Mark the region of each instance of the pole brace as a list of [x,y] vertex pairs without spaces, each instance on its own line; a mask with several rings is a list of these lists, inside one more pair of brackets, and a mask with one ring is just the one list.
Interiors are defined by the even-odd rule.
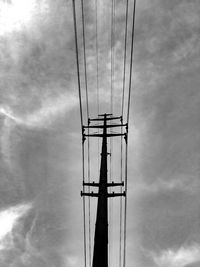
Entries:
[[84,196],[97,197],[99,197],[99,193],[93,193],[95,192],[88,193],[84,193],[86,192],[81,191],[81,197]]
[[[118,193],[112,192],[113,193],[108,193],[105,195],[109,198],[110,197],[117,197],[124,196],[124,197],[126,196],[126,192],[125,191],[122,193]],[[86,193],[82,191],[81,192],[81,197],[84,196],[95,197],[99,197],[102,196],[98,193],[90,192],[92,193]]]
[[107,197],[115,197],[124,196],[125,197],[126,196],[126,192],[125,191],[122,193],[114,193],[116,192],[109,193],[108,192]]
[[[107,187],[120,186],[124,186],[124,182],[118,183],[110,182],[112,183],[107,183],[106,185]],[[83,182],[83,186],[88,186],[99,187],[99,183],[91,182],[93,183],[87,183]]]
[[82,127],[82,143],[83,145],[86,139],[85,132],[85,129],[83,125]]
[[85,129],[91,129],[89,128],[94,129],[104,129],[104,127],[109,128],[123,127],[127,127],[124,129],[128,130],[127,129],[128,124],[126,123],[127,124],[120,123],[122,124],[109,124],[105,126],[103,125],[94,125],[88,126],[90,125],[85,126],[81,126]]
[[[105,135],[107,136],[105,137],[111,137],[124,136],[124,137],[128,134],[126,133],[121,133],[123,134],[119,133],[110,133],[112,134],[109,133]],[[86,134],[83,136],[88,137],[104,137],[104,135],[102,134]]]

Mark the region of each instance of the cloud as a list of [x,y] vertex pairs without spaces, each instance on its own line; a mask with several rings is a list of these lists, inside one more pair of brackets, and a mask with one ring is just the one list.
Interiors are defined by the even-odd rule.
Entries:
[[163,251],[158,255],[153,253],[152,256],[153,260],[156,264],[157,266],[162,267],[184,267],[190,264],[200,262],[200,245],[198,244],[193,244],[193,245],[185,247],[184,246],[179,248],[178,250],[174,250],[170,249]]
[[1,250],[7,248],[5,245],[5,239],[9,233],[10,235],[12,231],[15,226],[18,222],[20,218],[27,214],[27,212],[31,209],[32,205],[30,203],[26,204],[28,203],[24,204],[21,204],[7,208],[7,209],[0,211],[0,248]]
[[200,187],[200,183],[198,179],[197,180],[195,176],[188,176],[183,174],[178,176],[177,175],[172,179],[166,180],[162,178],[163,177],[154,180],[153,182],[149,183],[144,181],[140,181],[138,180],[133,186],[132,193],[130,193],[134,195],[136,193],[139,195],[147,196],[147,194],[152,195],[152,196],[161,193],[161,192],[166,193],[170,193],[182,192],[186,194],[190,194],[194,195],[195,194],[199,194]]
[[41,13],[47,11],[47,1],[45,0],[38,2],[40,1],[34,0],[12,0],[8,1],[4,0],[0,0],[0,19],[1,29],[0,36],[3,36],[8,35],[14,32],[24,30],[24,28],[27,28],[32,24],[36,11],[40,10]]
[[27,126],[34,127],[46,127],[52,123],[53,122],[54,122],[57,117],[70,111],[78,104],[78,98],[73,95],[70,95],[68,92],[67,94],[59,96],[59,97],[51,99],[48,100],[43,103],[41,108],[29,115],[25,117],[23,121]]
[[58,97],[49,99],[43,100],[42,105],[40,108],[29,114],[21,115],[15,114],[13,110],[8,106],[4,106],[0,107],[0,115],[5,117],[3,128],[1,136],[1,150],[5,160],[11,167],[11,155],[13,151],[12,145],[10,140],[11,132],[14,131],[16,126],[21,126],[29,128],[44,129],[48,128],[55,122],[58,117],[63,115],[70,111],[78,104],[78,98],[71,94],[66,94]]
[[70,256],[72,255],[68,256],[67,257],[67,262],[68,266],[76,266],[78,261],[77,257],[75,256]]
[[[187,71],[195,66],[199,66],[198,58],[200,41],[199,38],[199,3],[196,1],[191,1],[189,4],[188,1],[157,1],[157,0],[150,3],[145,3],[148,1],[142,1],[137,3],[138,9],[136,15],[135,53],[135,57],[134,57],[136,68],[141,75],[139,91],[140,89],[143,84],[142,92],[145,88],[157,88],[166,82],[166,78],[174,74]],[[151,64],[151,68],[149,68],[148,64]]]
[[[0,212],[0,225],[1,229],[0,234],[0,266],[28,266],[31,264],[36,264],[33,266],[49,266],[49,263],[47,259],[45,259],[45,252],[38,249],[34,241],[34,235],[33,231],[35,230],[36,224],[38,217],[34,212],[32,203],[27,203],[23,204],[19,204],[15,206],[12,206]],[[30,210],[33,210],[32,216],[31,214]]]

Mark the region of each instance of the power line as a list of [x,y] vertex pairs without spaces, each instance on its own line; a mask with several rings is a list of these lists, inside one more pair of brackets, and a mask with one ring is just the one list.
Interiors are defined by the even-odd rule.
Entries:
[[[76,16],[76,11],[75,0],[72,0],[73,13],[74,29],[75,39],[76,57],[77,72],[78,84],[79,99],[80,111],[81,129],[82,131],[83,127],[83,121],[82,102],[81,94],[80,75],[79,62],[78,43],[77,31]],[[86,212],[85,197],[83,197],[83,221],[84,247],[84,259],[85,267],[87,266],[87,260],[86,241]],[[83,184],[84,182],[85,171],[84,164],[84,144],[82,141],[82,159],[83,177]],[[83,190],[84,192],[84,188],[83,186]]]
[[80,75],[79,62],[78,45],[77,29],[76,18],[76,13],[75,0],[72,0],[73,10],[74,29],[75,36],[75,40],[76,56],[77,71],[78,83],[79,100],[80,110],[81,127],[82,129],[83,124],[83,120],[82,103],[81,92],[80,79]]
[[[84,2],[85,1],[81,0],[82,22],[83,38],[83,42],[84,60],[84,68],[85,80],[86,98],[86,105],[87,115],[87,119],[89,119],[89,105],[88,88],[87,69],[86,53],[86,49],[85,30],[85,21],[84,6]],[[89,266],[91,266],[91,223],[90,204],[90,198],[88,198],[88,218],[89,216],[88,224],[89,242],[88,241],[89,251]],[[88,148],[87,146],[88,152],[87,156],[88,166],[88,181],[90,184],[90,142],[88,137]],[[88,189],[90,193],[90,186]],[[89,133],[89,127],[88,129],[88,135]]]
[[126,237],[127,221],[127,164],[128,150],[128,146],[126,142],[125,162],[125,190],[126,194],[125,198],[124,215],[124,246],[123,263],[123,267],[127,266],[126,265]]
[[[120,197],[120,233],[119,250],[119,267],[121,267],[121,262],[122,262],[121,258],[122,254],[122,197]],[[120,180],[121,184],[123,180],[122,176],[123,174],[123,161],[122,157],[123,151],[123,137],[121,136],[120,153]],[[120,193],[122,193],[122,187],[120,187]],[[121,122],[123,125],[123,118],[122,116]],[[123,130],[122,126],[121,129],[121,135],[123,131]]]
[[84,59],[84,66],[85,82],[86,94],[86,98],[87,114],[87,118],[89,118],[89,109],[88,92],[88,84],[87,80],[88,82],[87,75],[87,68],[86,53],[86,49],[85,32],[85,19],[84,8],[84,4],[83,0],[81,0],[81,4],[82,18],[82,25],[83,39],[83,43]]
[[114,66],[114,50],[113,46],[114,48],[115,36],[115,0],[112,0],[111,15],[111,97],[110,101],[111,109],[111,115],[113,112],[113,98],[114,82],[115,69]]
[[[128,162],[128,137],[127,135],[125,158],[125,190],[126,194],[125,198],[124,217],[124,254],[123,267],[127,266],[126,265],[126,239],[127,221],[127,191],[128,187],[127,185],[128,181],[127,174],[128,170],[127,169],[128,165],[127,160]],[[130,100],[131,92],[132,78],[132,74],[133,56],[133,45],[134,41],[135,23],[135,18],[136,4],[136,0],[134,0],[133,13],[132,31],[131,48],[131,52],[130,67],[129,86],[128,99],[127,118],[127,125],[128,125],[129,120],[130,108]],[[128,128],[127,126],[127,129],[127,130],[128,131]],[[128,135],[128,132],[126,133]]]
[[97,0],[95,2],[95,6],[96,20],[96,24],[95,22],[96,28],[96,71],[97,75],[96,79],[97,78],[96,82],[97,88],[97,112],[99,115],[99,54],[98,56],[99,51],[97,50],[99,50],[98,37],[98,4]]
[[[110,42],[111,48],[111,85],[110,90],[111,88],[110,97],[110,112],[112,115],[113,111],[113,100],[114,82],[114,51],[113,46],[114,48],[115,30],[115,0],[112,0],[111,9],[111,44]],[[110,247],[111,249],[112,230],[111,232],[112,226],[112,210],[113,204],[111,199],[110,198],[109,205],[109,226],[110,224],[109,231],[109,236],[110,240],[109,241],[109,265],[111,265],[111,254]],[[110,181],[111,184],[113,169],[112,159],[113,157],[113,143],[111,138],[110,141],[110,179],[109,177]],[[111,189],[110,187],[110,191],[111,193]]]
[[130,67],[129,85],[128,101],[127,118],[127,123],[129,122],[130,106],[130,98],[131,94],[132,78],[132,73],[133,57],[133,48],[135,32],[135,18],[136,4],[136,0],[134,0],[133,15],[132,32],[131,48],[131,52]]
[[[124,239],[123,267],[125,267],[126,261],[126,234],[127,212],[127,169],[128,145],[126,141],[125,158],[125,190],[126,194],[124,210],[124,233],[122,236],[122,202],[120,199],[120,249],[119,262],[121,267],[122,246],[121,243],[123,236]],[[113,113],[113,95],[115,72],[114,37],[115,39],[115,0],[112,0],[112,9],[111,32],[111,94],[110,105],[111,113]],[[75,0],[72,0],[73,6],[74,29],[75,37],[76,61],[77,67],[78,85],[79,99],[80,111],[81,125],[83,128],[83,112],[82,107],[81,86],[78,45],[77,28],[76,11]],[[83,0],[81,0],[82,14],[82,25],[84,61],[86,97],[87,113],[87,117],[89,120],[89,106],[88,87],[87,70],[86,51],[85,32],[85,28],[84,5]],[[98,32],[98,0],[95,1],[96,5],[95,7],[96,13],[96,70],[97,106],[97,111],[99,115],[100,111],[99,95],[99,55]],[[127,119],[127,124],[129,121],[130,103],[132,80],[133,51],[135,20],[136,0],[134,0],[133,17],[132,31],[131,48],[130,71],[129,81],[128,96]],[[128,0],[127,0],[126,9],[126,22],[125,27],[124,50],[124,61],[123,80],[122,103],[122,120],[123,122],[124,104],[125,85],[126,79],[127,42],[128,20]],[[85,267],[86,267],[87,263],[86,232],[86,214],[85,197],[83,197],[83,206],[84,228],[84,247]],[[90,199],[88,203],[89,215],[89,263],[91,267],[91,249],[90,214]],[[82,145],[83,171],[83,185],[85,180],[85,162],[84,141]],[[90,148],[89,137],[88,140],[88,181],[90,184]],[[110,143],[110,181],[112,176],[112,160],[111,156],[112,152],[112,140]],[[123,147],[122,144],[122,137],[121,140],[121,171],[120,175],[122,180],[123,165],[122,158]],[[99,153],[99,140],[98,142],[98,155]],[[99,154],[98,156],[98,167],[99,165]],[[110,207],[110,215],[111,213],[111,205]],[[89,134],[89,127],[88,129],[88,136]],[[83,194],[85,189],[83,188]]]
[[[128,20],[128,14],[129,0],[126,1],[125,16],[125,26],[124,45],[124,53],[123,72],[123,79],[122,98],[122,102],[121,106],[122,110],[121,111],[122,121],[121,121],[123,125],[124,104],[125,85],[126,75],[126,66],[127,48],[127,38]],[[122,196],[120,199],[120,235],[119,254],[119,267],[121,267],[122,261]],[[121,180],[122,183],[123,163],[122,155],[123,151],[123,147],[122,136],[121,139],[121,146],[120,150],[121,156],[120,165],[121,173],[120,172]],[[125,249],[124,250],[124,258],[125,256]],[[125,259],[123,259],[124,261],[124,266],[125,264]],[[122,126],[121,128],[121,133],[122,131]],[[124,231],[124,235],[125,233],[127,231]],[[124,248],[125,248],[125,244],[124,243]],[[124,240],[125,242],[125,238],[124,236]]]
[[[98,35],[98,0],[95,0],[95,14],[96,22],[95,20],[96,30],[96,76],[97,74],[96,78],[97,100],[97,114],[98,116],[100,112],[99,97],[99,52]],[[98,155],[97,159],[98,169],[99,167],[100,158],[99,160],[100,151],[100,148],[99,139],[98,142],[98,149],[97,151]],[[99,130],[98,128],[98,132],[99,134]]]
[[[86,210],[85,197],[83,197],[83,218],[84,228],[83,226],[84,230],[84,255],[85,263],[85,267],[87,266],[87,257],[86,242]],[[83,175],[83,186],[84,184],[85,182],[85,171],[84,164],[85,166],[84,153],[85,155],[84,148],[84,143],[82,143],[82,161]],[[85,192],[85,190],[84,186],[83,187],[83,192]]]
[[[90,199],[89,197],[88,201],[89,219],[89,266],[91,266],[91,212],[90,214],[91,207],[90,203]],[[89,137],[88,140],[88,181],[90,184],[90,146]],[[90,187],[88,187],[88,190],[90,194]],[[88,130],[88,135],[89,133],[89,128]]]
[[124,108],[124,98],[125,88],[126,72],[126,65],[127,49],[127,37],[128,21],[128,14],[129,0],[127,0],[126,3],[126,12],[125,10],[126,14],[125,29],[124,47],[124,61],[123,65],[124,63],[123,70],[123,85],[122,100],[122,116],[123,118]]

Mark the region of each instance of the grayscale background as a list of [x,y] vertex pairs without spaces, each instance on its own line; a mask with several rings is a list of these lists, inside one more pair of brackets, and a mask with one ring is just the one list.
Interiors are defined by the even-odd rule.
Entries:
[[[0,0],[0,267],[83,267],[83,228],[82,201],[80,195],[82,179],[81,138],[72,10],[71,0]],[[200,0],[137,0],[133,73],[129,142],[128,183],[127,267],[198,267],[200,262],[200,73]],[[109,98],[107,88],[110,57],[108,26],[110,22],[110,1],[101,0],[99,5],[100,89],[101,111]],[[89,89],[91,110],[95,115],[95,70],[94,1],[89,0],[85,2],[87,24],[86,32],[89,78]],[[118,106],[122,64],[123,46],[122,33],[124,16],[123,1],[116,0],[116,36],[114,46],[116,56],[114,108]],[[81,45],[80,24],[81,15],[78,10],[77,18],[79,35]],[[80,11],[80,1],[76,1],[78,7]],[[117,266],[111,260],[111,267]],[[80,55],[82,59],[82,49]]]

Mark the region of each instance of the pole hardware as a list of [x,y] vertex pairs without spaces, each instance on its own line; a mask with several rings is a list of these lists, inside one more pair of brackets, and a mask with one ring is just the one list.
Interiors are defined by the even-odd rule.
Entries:
[[[124,197],[126,196],[126,192],[124,191],[123,193],[119,193],[111,192],[113,193],[108,193],[105,195],[107,198],[116,197],[124,196]],[[81,197],[84,196],[94,197],[98,197],[98,198],[102,195],[98,193],[94,193],[93,191],[90,193],[86,193],[82,191],[81,192]]]
[[[110,182],[112,183],[107,183],[106,186],[109,187],[120,186],[124,186],[124,182],[118,183]],[[89,183],[87,183],[83,182],[83,186],[88,186],[99,187],[100,184],[95,182]]]

